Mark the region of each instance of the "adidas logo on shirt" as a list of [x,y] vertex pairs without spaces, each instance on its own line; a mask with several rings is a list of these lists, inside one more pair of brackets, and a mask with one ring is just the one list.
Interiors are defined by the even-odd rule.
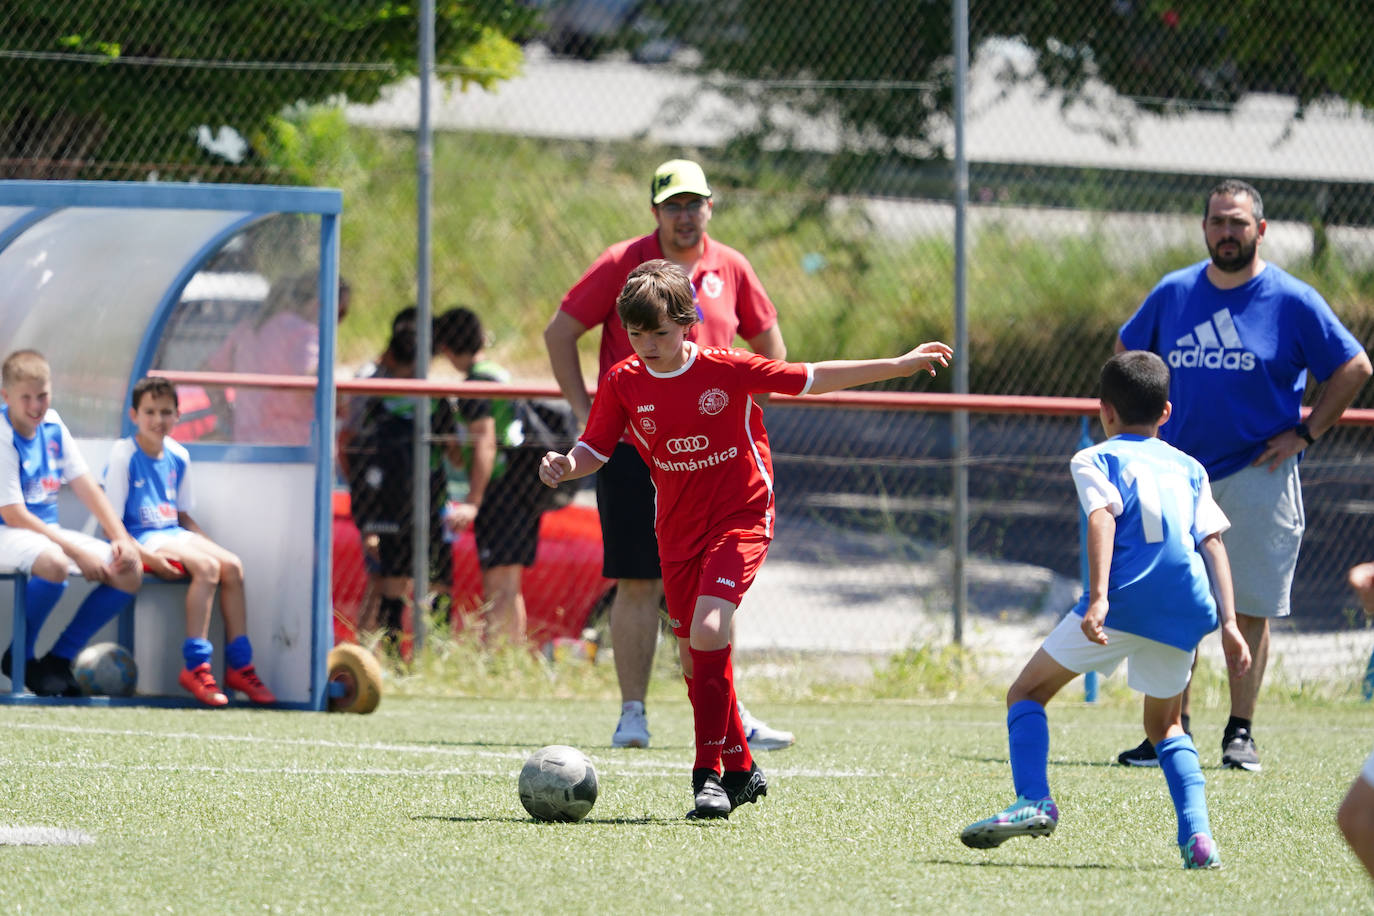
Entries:
[[1193,332],[1178,339],[1174,348],[1167,353],[1167,361],[1171,368],[1203,368],[1252,372],[1256,366],[1255,355],[1244,348],[1229,310],[1223,309],[1214,313],[1209,321],[1205,321],[1195,326]]

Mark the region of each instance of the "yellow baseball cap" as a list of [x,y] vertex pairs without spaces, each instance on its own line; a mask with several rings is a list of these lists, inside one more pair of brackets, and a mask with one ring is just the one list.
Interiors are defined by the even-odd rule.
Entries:
[[695,162],[683,159],[676,159],[665,162],[658,166],[651,183],[651,203],[657,205],[676,194],[689,193],[708,198],[713,195],[701,167]]

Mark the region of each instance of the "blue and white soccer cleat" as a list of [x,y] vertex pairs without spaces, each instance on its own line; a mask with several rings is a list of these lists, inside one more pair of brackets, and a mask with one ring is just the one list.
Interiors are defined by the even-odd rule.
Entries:
[[1192,835],[1180,848],[1184,869],[1220,869],[1222,865],[1215,843],[1209,835],[1202,833]]
[[968,847],[982,849],[994,848],[1011,838],[1021,836],[1041,837],[1050,835],[1056,829],[1058,818],[1058,809],[1052,798],[1034,800],[1019,796],[1014,803],[997,814],[969,825],[962,830],[960,836],[962,842]]

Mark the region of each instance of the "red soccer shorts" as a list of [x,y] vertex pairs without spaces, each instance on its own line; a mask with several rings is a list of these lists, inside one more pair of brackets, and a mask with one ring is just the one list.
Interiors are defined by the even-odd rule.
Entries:
[[675,635],[681,638],[688,638],[698,597],[705,595],[722,598],[738,607],[766,557],[770,539],[755,530],[731,530],[718,535],[710,541],[700,554],[687,560],[662,562],[663,581],[670,625]]

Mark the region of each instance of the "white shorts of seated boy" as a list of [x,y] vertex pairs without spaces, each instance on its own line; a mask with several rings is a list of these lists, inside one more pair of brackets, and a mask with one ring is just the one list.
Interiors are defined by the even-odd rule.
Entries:
[[[41,555],[53,549],[61,550],[51,539],[35,531],[7,526],[0,526],[0,563],[13,566],[25,574],[31,574],[34,564]],[[113,550],[108,542],[79,531],[51,526],[80,547],[96,555],[106,565],[113,559]],[[79,574],[79,570],[75,563],[68,563],[71,574]]]
[[175,541],[193,536],[193,532],[179,526],[171,527],[144,532],[137,537],[141,545],[151,552],[156,552],[162,547]]
[[1182,650],[1148,638],[1110,628],[1104,628],[1107,638],[1106,646],[1092,641],[1080,629],[1084,617],[1070,611],[1045,640],[1042,647],[1059,665],[1077,673],[1096,671],[1104,676],[1110,675],[1123,659],[1127,660],[1127,683],[1133,690],[1158,699],[1166,699],[1181,693],[1188,684],[1195,652]]

